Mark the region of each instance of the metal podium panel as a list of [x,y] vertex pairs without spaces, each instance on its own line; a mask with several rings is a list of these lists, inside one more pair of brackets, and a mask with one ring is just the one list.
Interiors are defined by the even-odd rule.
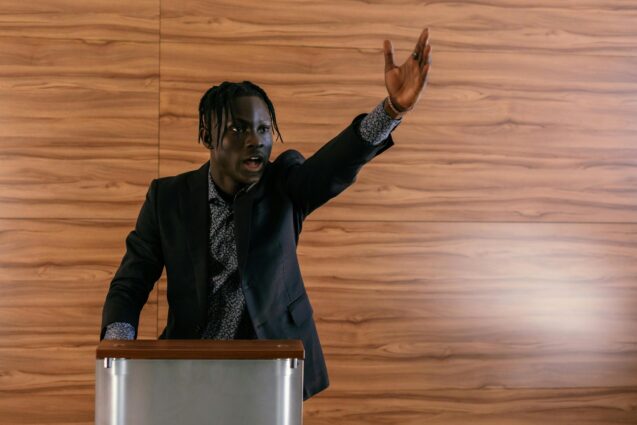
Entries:
[[95,419],[96,425],[261,425],[302,425],[302,409],[303,361],[295,359],[223,360],[169,360],[105,358],[96,362],[96,378]]

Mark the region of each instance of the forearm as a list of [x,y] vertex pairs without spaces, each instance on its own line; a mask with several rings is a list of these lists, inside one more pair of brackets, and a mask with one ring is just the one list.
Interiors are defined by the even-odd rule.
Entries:
[[126,239],[126,252],[119,267],[112,280],[103,306],[101,336],[109,324],[119,322],[130,323],[136,330],[139,320],[139,315],[156,281],[160,278],[164,265],[159,227],[156,216],[157,204],[157,180],[152,180],[145,201],[142,207],[134,230],[130,232]]
[[[362,166],[393,145],[393,141],[390,132],[397,122],[389,126],[383,125],[375,125],[376,121],[372,116],[385,113],[379,103],[380,111],[376,107],[366,125],[361,126],[361,122],[371,114],[360,114],[354,118],[349,126],[323,146],[314,154],[306,160],[297,151],[287,151],[281,157],[283,161],[288,163],[283,179],[284,190],[306,216],[315,209],[343,191],[356,180],[356,176]],[[360,134],[361,127],[366,130],[374,127],[367,140]]]

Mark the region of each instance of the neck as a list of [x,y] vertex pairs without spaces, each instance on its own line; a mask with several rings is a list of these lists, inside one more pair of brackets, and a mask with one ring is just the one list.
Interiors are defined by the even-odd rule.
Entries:
[[210,164],[210,174],[213,181],[216,187],[221,193],[221,195],[226,195],[230,197],[234,196],[243,186],[237,183],[230,178],[222,174],[215,168]]

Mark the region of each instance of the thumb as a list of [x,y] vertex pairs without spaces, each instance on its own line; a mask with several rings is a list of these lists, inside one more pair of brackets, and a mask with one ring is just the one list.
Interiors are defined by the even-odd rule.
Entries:
[[385,61],[385,72],[387,72],[394,68],[396,65],[395,66],[393,55],[394,55],[394,51],[392,43],[390,40],[384,40],[384,45],[383,45]]

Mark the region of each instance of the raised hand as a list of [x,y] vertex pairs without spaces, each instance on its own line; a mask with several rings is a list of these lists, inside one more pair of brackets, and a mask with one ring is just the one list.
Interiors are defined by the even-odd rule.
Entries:
[[427,81],[429,71],[431,62],[431,47],[429,44],[429,32],[427,27],[421,33],[415,48],[412,53],[403,64],[399,68],[394,62],[394,54],[392,42],[384,39],[385,72],[385,81],[391,104],[401,113],[411,110],[417,102]]

